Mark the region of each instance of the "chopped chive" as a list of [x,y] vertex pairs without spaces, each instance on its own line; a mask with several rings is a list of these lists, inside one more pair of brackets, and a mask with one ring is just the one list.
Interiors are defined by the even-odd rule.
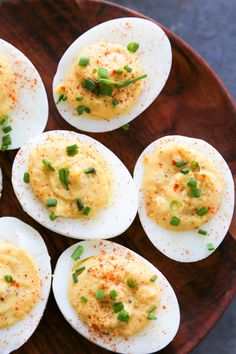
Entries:
[[178,200],[175,200],[171,201],[170,205],[170,209],[173,211],[177,211],[179,208],[183,206],[182,202]]
[[155,305],[150,306],[152,307],[148,307],[150,308],[146,311],[149,313],[154,312],[152,311],[156,310],[157,306]]
[[79,211],[83,210],[84,206],[84,205],[81,199],[80,198],[76,200],[76,203]]
[[202,229],[200,229],[199,228],[198,233],[205,236],[206,234],[207,236],[207,231]]
[[131,278],[130,277],[127,281],[127,286],[131,288],[138,288],[138,286],[137,281]]
[[87,113],[91,113],[91,111],[89,107],[85,107],[85,112]]
[[128,124],[126,124],[121,127],[123,131],[127,132],[129,129],[130,125]]
[[5,275],[4,278],[5,281],[9,283],[12,283],[13,281],[13,277],[10,275]]
[[98,76],[101,78],[107,79],[109,76],[108,70],[106,68],[100,67],[98,69]]
[[120,311],[117,317],[117,319],[123,322],[128,323],[130,316],[128,312],[123,309],[123,310]]
[[185,161],[181,160],[176,163],[176,167],[181,167],[187,164]]
[[88,167],[84,169],[84,173],[87,174],[92,174],[90,173],[95,174],[96,173],[96,169],[93,167]]
[[189,173],[189,169],[188,168],[184,168],[179,171],[184,174],[188,174]]
[[91,210],[91,207],[87,206],[86,206],[83,211],[83,215],[84,215],[88,216]]
[[83,105],[79,105],[81,106],[78,106],[76,110],[78,115],[82,115],[85,111],[85,106]]
[[150,320],[157,320],[157,318],[154,314],[150,313],[148,313],[147,318]]
[[139,43],[135,42],[130,42],[127,46],[128,51],[132,53],[135,53],[139,48]]
[[201,208],[196,211],[196,214],[199,216],[203,216],[207,214],[208,213],[208,209],[207,209],[204,207]]
[[86,304],[88,301],[87,297],[83,296],[81,296],[80,299],[82,303]]
[[199,198],[201,195],[201,190],[198,188],[192,188],[191,191],[191,197]]
[[2,140],[1,151],[6,151],[11,144],[12,143],[11,138],[9,134],[8,134],[4,136],[3,135]]
[[57,204],[57,200],[55,199],[48,199],[46,203],[46,206],[49,207],[55,207]]
[[82,96],[77,96],[76,99],[76,101],[81,101],[85,98]]
[[117,290],[111,290],[110,293],[110,298],[111,300],[115,300],[115,299],[118,295],[116,291]]
[[52,212],[49,216],[50,220],[53,221],[57,219],[59,217],[53,213]]
[[43,158],[42,163],[48,171],[55,171],[55,170],[51,164],[45,159],[44,160]]
[[93,73],[96,73],[97,72],[97,68],[93,68]]
[[86,268],[87,267],[83,266],[79,268],[74,271],[78,274],[83,272]]
[[119,104],[119,100],[116,98],[115,97],[112,101],[112,105],[115,106]]
[[79,66],[86,67],[89,63],[89,57],[81,57],[79,60]]
[[96,290],[96,297],[97,299],[102,301],[105,300],[106,296],[105,295],[105,291],[103,290],[98,290],[100,289]]
[[85,78],[83,81],[82,86],[90,91],[94,91],[96,89],[97,85],[97,83],[93,80]]
[[25,172],[23,177],[23,181],[28,184],[30,181],[30,176],[28,172]]
[[117,313],[124,309],[124,306],[122,302],[117,302],[113,304],[112,307],[113,311],[116,313]]
[[12,127],[8,125],[9,126],[4,126],[2,129],[2,131],[6,134],[10,132],[11,130],[12,132]]
[[197,161],[192,161],[190,164],[190,169],[193,171],[198,170],[196,171],[200,171],[200,167]]
[[157,279],[157,275],[153,275],[150,279],[151,282],[155,282]]
[[178,226],[180,223],[180,218],[179,218],[175,216],[173,216],[172,218],[171,216],[170,223],[172,226]]
[[73,252],[71,256],[71,257],[74,261],[78,261],[76,260],[80,259],[81,255],[84,253],[84,249],[83,246],[79,245]]
[[117,71],[116,69],[116,73],[119,75],[120,75],[124,72],[123,71],[122,69],[118,69]]
[[197,183],[195,179],[193,178],[195,177],[190,177],[190,178],[187,183],[187,186],[191,188],[196,188],[197,187]]
[[100,84],[99,85],[99,94],[111,97],[113,93],[113,88],[108,84],[102,83]]
[[76,272],[72,273],[72,277],[75,284],[76,283],[78,282],[78,276]]
[[66,101],[67,99],[67,95],[65,93],[61,93],[59,96],[57,102],[56,100],[56,104],[58,104],[62,101]]
[[132,71],[132,68],[127,65],[125,65],[124,68],[125,71],[129,73],[133,72]]
[[62,184],[66,190],[69,190],[69,178],[68,180],[69,174],[69,169],[67,168],[62,168],[58,170],[60,180]]
[[66,151],[68,156],[76,156],[74,155],[78,154],[78,145],[76,144],[72,145],[66,147]]
[[7,125],[8,124],[9,116],[8,115],[4,115],[0,117],[0,125],[3,126]]
[[208,243],[207,246],[208,251],[212,251],[216,249],[215,248],[213,244],[214,243]]

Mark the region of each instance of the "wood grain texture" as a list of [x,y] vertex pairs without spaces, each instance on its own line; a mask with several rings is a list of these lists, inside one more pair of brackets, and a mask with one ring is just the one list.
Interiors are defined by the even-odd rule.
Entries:
[[[187,45],[172,33],[165,29],[167,33],[173,49],[173,65],[169,79],[161,94],[150,107],[131,123],[130,130],[126,133],[120,129],[109,133],[88,134],[104,144],[120,157],[127,167],[132,171],[139,155],[148,144],[160,137],[170,134],[179,134],[204,139],[217,148],[227,161],[234,175],[236,175],[236,111],[232,101],[224,88],[210,69]],[[28,56],[38,70],[45,84],[49,100],[50,114],[46,130],[61,129],[76,130],[61,118],[54,105],[51,89],[52,81],[59,59],[70,44],[85,31],[97,24],[113,18],[141,15],[115,5],[93,1],[75,1],[71,0],[57,1],[15,1],[0,1],[0,37],[10,42]],[[182,264],[171,260],[156,250],[144,233],[137,216],[135,223],[122,235],[113,240],[130,248],[153,263],[168,278],[176,293],[180,304],[181,316],[181,325],[175,340],[161,353],[187,353],[206,335],[223,313],[236,291],[236,242],[229,234],[216,252],[203,261],[190,264]],[[104,349],[99,348],[82,337],[69,326],[58,309],[52,294],[44,315],[36,331],[27,343],[16,352],[24,354],[107,353]],[[44,228],[24,213],[14,194],[11,183],[11,167],[16,151],[11,151],[0,155],[0,162],[3,172],[3,194],[0,204],[0,216],[16,216],[38,230],[46,242],[52,261],[53,269],[60,254],[75,241],[58,235]]]

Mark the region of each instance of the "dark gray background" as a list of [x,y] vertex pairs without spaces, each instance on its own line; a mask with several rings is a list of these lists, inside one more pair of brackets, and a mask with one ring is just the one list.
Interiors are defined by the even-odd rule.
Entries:
[[[167,27],[181,37],[193,47],[208,63],[214,70],[221,79],[235,100],[236,98],[236,0],[114,0],[112,1],[140,12],[154,19]],[[221,319],[209,334],[191,354],[236,354],[236,297],[233,301]]]

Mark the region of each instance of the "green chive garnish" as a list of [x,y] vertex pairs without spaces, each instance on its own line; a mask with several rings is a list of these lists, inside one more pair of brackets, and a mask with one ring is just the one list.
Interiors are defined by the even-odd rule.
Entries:
[[8,134],[4,136],[3,135],[2,140],[1,151],[6,151],[11,144],[12,143],[11,138],[9,134]]
[[61,93],[59,96],[57,102],[56,100],[56,104],[58,104],[62,101],[66,101],[67,99],[67,95],[65,93]]
[[99,83],[98,92],[101,95],[103,95],[111,97],[113,93],[113,88],[108,84],[101,83],[100,85]]
[[48,199],[46,203],[46,206],[49,207],[55,207],[57,204],[57,200],[55,199]]
[[100,289],[96,290],[96,297],[97,299],[102,301],[105,300],[106,296],[105,295],[105,291],[103,290],[98,290]]
[[190,169],[193,171],[198,170],[196,171],[200,171],[200,167],[197,161],[192,161],[190,164]]
[[13,281],[13,277],[10,275],[5,275],[4,278],[5,281],[9,283],[12,283]]
[[198,215],[199,216],[203,216],[207,214],[208,212],[208,210],[204,207],[201,208],[196,211],[197,216]]
[[157,320],[157,318],[154,314],[150,313],[148,313],[147,318],[150,320]]
[[179,171],[184,174],[185,174],[189,173],[189,169],[188,168],[184,168]]
[[216,249],[215,248],[213,244],[214,243],[208,243],[207,246],[208,251],[212,251]]
[[47,160],[43,159],[42,162],[45,167],[48,171],[55,171],[55,169],[53,167]]
[[82,96],[77,96],[76,99],[76,101],[81,101],[85,98]]
[[71,256],[71,257],[74,261],[78,261],[76,260],[80,259],[81,255],[84,253],[84,249],[83,246],[79,245],[73,252]]
[[10,126],[4,126],[2,129],[2,131],[6,134],[10,132],[11,130],[12,132],[12,127]]
[[129,73],[133,72],[132,71],[132,68],[127,65],[125,65],[124,68],[124,70],[128,72]]
[[130,42],[127,46],[128,51],[132,53],[135,53],[139,48],[139,43],[135,42]]
[[156,305],[152,305],[147,311],[149,313],[154,312],[152,311],[156,310],[157,306]]
[[84,205],[81,199],[77,199],[76,203],[79,211],[83,210],[84,206]]
[[86,206],[83,211],[83,215],[84,215],[88,216],[91,210],[91,207],[87,206]]
[[96,173],[96,169],[93,167],[88,167],[84,169],[84,173],[87,174],[92,174],[90,173],[95,174]]
[[138,286],[137,281],[133,280],[135,279],[129,278],[127,281],[127,286],[131,288],[137,288]]
[[205,236],[206,234],[207,236],[207,231],[202,229],[200,229],[199,228],[198,233]]
[[86,268],[87,267],[83,266],[79,268],[74,271],[78,274],[83,272]]
[[181,160],[176,163],[176,167],[181,167],[187,164],[185,161]]
[[198,188],[192,188],[191,191],[191,197],[199,198],[201,195],[201,190]]
[[110,298],[111,300],[115,300],[115,299],[118,295],[116,291],[115,290],[111,290],[110,293]]
[[82,86],[90,91],[94,91],[96,89],[97,85],[96,81],[89,79],[84,79],[82,85]]
[[123,309],[123,310],[120,311],[117,317],[117,319],[123,322],[128,323],[130,316],[128,312]]
[[172,226],[178,226],[180,223],[180,218],[179,218],[175,216],[173,216],[172,218],[171,216],[170,223]]
[[78,282],[78,276],[76,272],[72,273],[72,277],[75,284],[76,283]]
[[120,75],[124,72],[123,71],[122,69],[118,69],[117,71],[116,69],[116,73],[119,75]]
[[28,184],[30,181],[30,176],[28,172],[25,172],[23,177],[23,181]]
[[122,302],[117,302],[113,304],[112,307],[113,311],[116,313],[117,313],[124,309],[124,306]]
[[153,275],[150,279],[151,282],[155,282],[157,279],[157,275]]
[[91,113],[91,111],[89,107],[85,107],[85,112],[87,113]]
[[192,177],[191,176],[187,183],[187,186],[191,188],[196,188],[197,187],[197,183],[195,179]]
[[129,129],[130,125],[128,124],[126,124],[121,127],[123,131],[127,132]]
[[101,78],[107,79],[109,76],[108,70],[106,68],[100,67],[98,69],[98,76]]
[[116,98],[115,97],[112,101],[112,105],[115,106],[119,104],[119,100]]
[[178,209],[182,207],[183,203],[178,200],[175,200],[171,201],[170,205],[170,209],[173,211],[177,211]]
[[97,68],[93,68],[93,73],[96,73],[97,72]]
[[52,212],[49,216],[50,220],[53,221],[57,219],[59,217],[53,213]]
[[88,300],[85,296],[81,296],[80,299],[82,303],[86,304],[88,301]]
[[0,117],[0,125],[3,126],[7,125],[8,124],[9,116],[8,115],[4,115]]
[[89,63],[89,57],[81,57],[79,60],[79,66],[86,67]]
[[75,145],[68,146],[66,147],[66,151],[68,156],[76,156],[74,155],[78,154],[78,145],[74,144]]
[[85,108],[87,108],[83,105],[79,105],[81,106],[78,106],[76,110],[78,115],[81,115],[85,112]]
[[62,184],[66,190],[69,190],[69,178],[68,180],[69,174],[69,169],[67,168],[62,168],[58,170],[60,180]]

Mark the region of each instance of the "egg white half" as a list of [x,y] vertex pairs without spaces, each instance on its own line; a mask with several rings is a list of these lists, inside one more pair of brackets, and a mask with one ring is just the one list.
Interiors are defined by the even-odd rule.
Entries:
[[139,49],[135,54],[142,64],[144,73],[147,73],[148,77],[142,82],[143,88],[141,95],[136,104],[129,114],[122,115],[109,121],[93,119],[83,115],[79,116],[76,111],[72,108],[67,101],[58,104],[57,109],[65,120],[73,126],[81,130],[89,132],[102,132],[114,130],[130,122],[145,110],[151,104],[161,91],[167,80],[171,68],[172,58],[172,53],[170,43],[164,31],[156,24],[148,20],[139,18],[131,17],[133,18],[119,18],[102,23],[90,29],[73,42],[63,55],[59,63],[53,82],[53,89],[54,101],[57,102],[58,96],[55,91],[58,86],[62,85],[72,64],[78,57],[80,51],[87,46],[97,42],[109,42],[122,45],[126,47],[129,42],[139,42]]
[[[231,172],[227,164],[224,159],[216,149],[208,143],[200,139],[178,136],[166,136],[155,141],[148,146],[142,153],[138,159],[134,171],[134,178],[139,194],[139,207],[138,211],[141,223],[147,235],[156,248],[168,257],[177,261],[184,262],[191,262],[198,261],[207,257],[213,252],[207,249],[207,243],[213,243],[216,250],[224,238],[229,228],[233,214],[234,204],[234,185]],[[201,226],[201,228],[207,231],[207,236],[198,235],[198,229],[187,231],[180,231],[176,232],[165,229],[156,223],[149,217],[147,216],[145,202],[144,194],[141,189],[144,173],[144,169],[143,160],[145,156],[153,153],[155,149],[164,146],[170,145],[181,144],[207,155],[207,157],[215,163],[222,175],[225,184],[225,188],[219,210],[217,212],[211,220]]]
[[[44,85],[38,72],[29,59],[19,50],[9,43],[2,39],[0,39],[0,51],[7,60],[11,67],[12,71],[18,73],[17,80],[17,102],[15,107],[9,114],[9,123],[13,129],[10,133],[12,143],[8,149],[16,149],[20,147],[33,136],[43,131],[46,125],[48,117],[48,101]],[[2,132],[0,128],[0,140],[2,136]]]
[[23,249],[29,253],[36,263],[38,268],[41,281],[41,295],[40,299],[30,312],[24,319],[9,327],[0,329],[0,354],[8,354],[22,346],[30,337],[37,327],[43,315],[49,294],[51,285],[51,271],[50,258],[45,244],[42,238],[38,232],[30,226],[18,219],[13,217],[0,217],[0,239],[3,240]]
[[[95,240],[93,241],[84,241],[77,243],[65,250],[59,258],[54,273],[52,289],[59,308],[65,318],[76,331],[86,338],[100,346],[112,351],[120,353],[124,353],[141,354],[152,353],[160,350],[169,344],[176,335],[180,321],[180,314],[178,302],[174,291],[169,283],[162,273],[148,261],[139,255],[125,247],[110,241]],[[89,331],[87,325],[80,320],[76,312],[70,304],[67,293],[69,282],[71,275],[71,270],[76,262],[70,256],[79,244],[84,247],[84,252],[80,259],[105,253],[109,254],[114,253],[117,255],[123,256],[128,253],[132,253],[138,261],[143,262],[157,278],[157,282],[162,290],[161,294],[160,305],[156,314],[158,320],[151,321],[143,330],[127,339],[121,337],[111,338],[107,335],[100,334],[99,336],[91,334],[91,330]]]
[[[62,235],[80,239],[88,239],[109,238],[114,237],[124,232],[130,225],[137,214],[138,202],[138,198],[136,188],[133,180],[129,172],[125,166],[113,152],[94,139],[88,136],[69,131],[61,131],[52,131],[41,134],[32,139],[20,149],[15,158],[12,171],[12,182],[15,193],[23,208],[28,214],[45,227]],[[48,138],[57,136],[72,139],[78,139],[88,144],[98,150],[102,155],[111,169],[112,179],[112,195],[110,204],[105,208],[97,213],[93,219],[85,220],[70,218],[58,217],[54,222],[49,219],[50,212],[47,209],[34,195],[29,184],[23,183],[23,174],[27,171],[30,152],[37,146],[43,144]]]

